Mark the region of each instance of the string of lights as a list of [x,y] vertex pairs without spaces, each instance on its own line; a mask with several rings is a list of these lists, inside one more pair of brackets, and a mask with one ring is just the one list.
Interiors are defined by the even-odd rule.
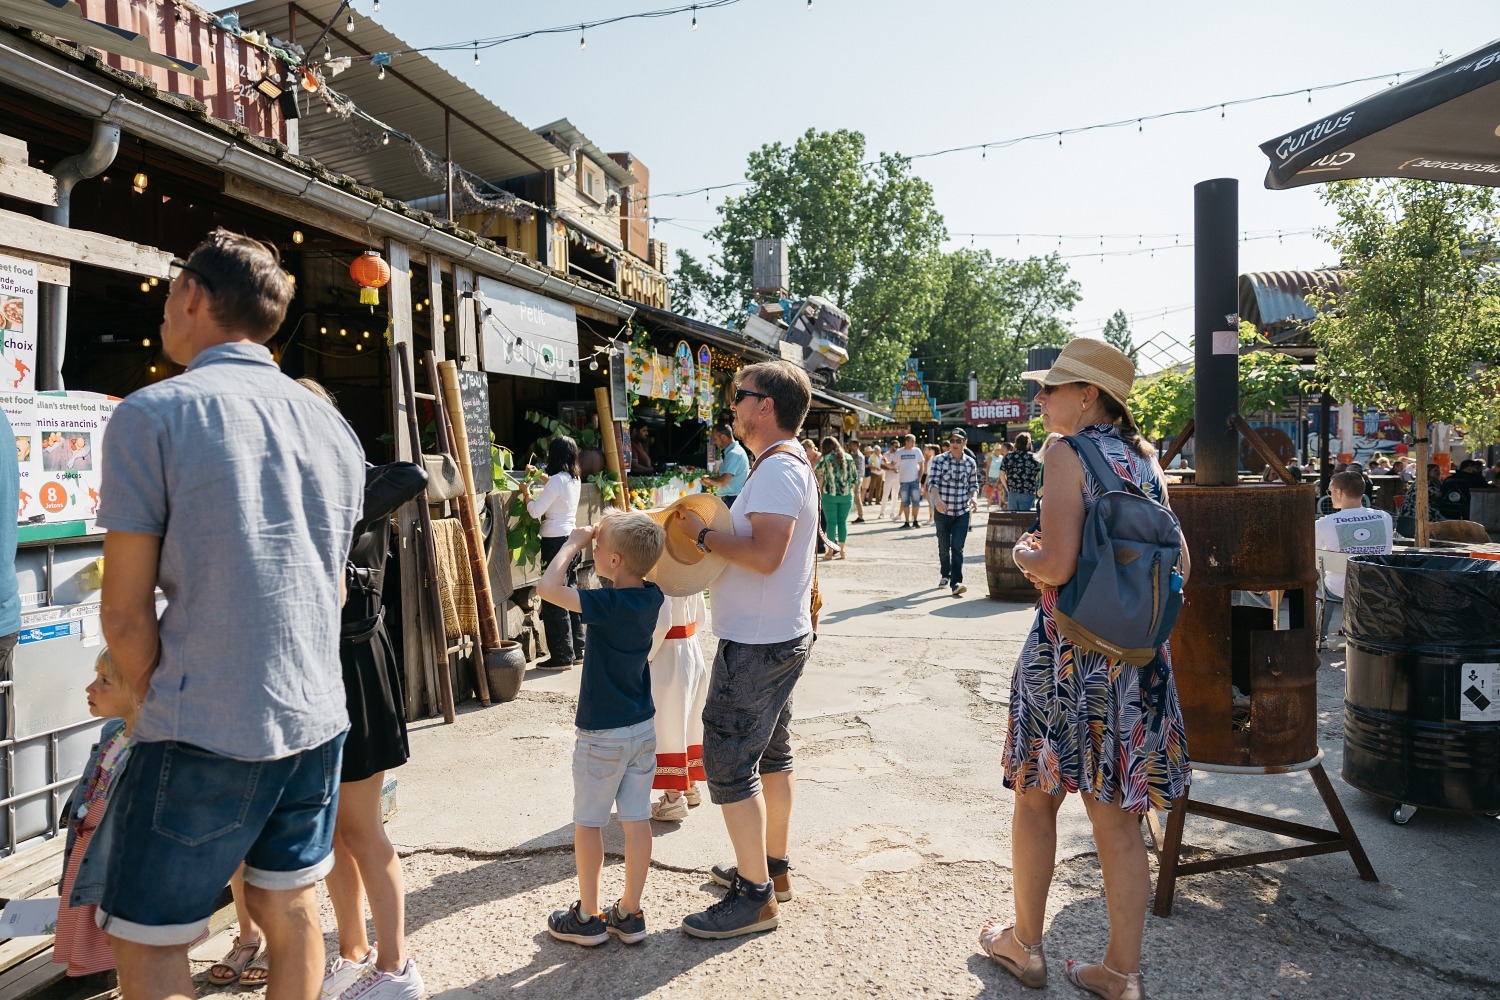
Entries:
[[[1111,130],[1134,125],[1142,132],[1145,123],[1169,118],[1201,114],[1218,110],[1224,118],[1228,108],[1304,95],[1310,104],[1312,94],[1354,85],[1379,81],[1399,82],[1403,75],[1425,71],[1424,69],[1395,71],[1336,82],[1303,87],[1251,97],[1230,99],[1187,108],[1138,115],[1106,122],[1048,130],[1014,137],[967,144],[908,155],[906,159],[913,161],[978,150],[984,158],[990,148],[1002,149],[1033,141],[1056,139],[1060,146],[1065,137],[1102,130]],[[748,179],[675,191],[650,194],[650,198],[680,198],[749,185]],[[869,167],[878,165],[878,161],[867,161],[860,166]]]
[[[744,0],[700,0],[700,2],[636,12],[494,36],[352,56],[353,61],[371,62],[381,66],[390,64],[393,57],[424,52],[459,51],[473,51],[475,65],[480,64],[480,52],[505,44],[541,36],[578,33],[580,49],[587,49],[587,32],[593,29],[635,20],[650,20],[690,14],[692,30],[697,31],[699,13],[736,5]],[[355,30],[352,12],[345,27],[350,31]],[[325,61],[331,57],[331,52],[325,49]],[[809,1],[806,9],[811,10],[813,4]]]

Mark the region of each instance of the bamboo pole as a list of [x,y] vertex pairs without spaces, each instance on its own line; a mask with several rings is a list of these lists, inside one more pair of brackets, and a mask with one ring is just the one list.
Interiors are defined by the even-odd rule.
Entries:
[[615,499],[616,505],[622,510],[629,510],[628,486],[619,449],[619,434],[617,426],[612,417],[612,408],[609,387],[599,387],[594,390],[607,468],[618,478],[619,484]]
[[485,562],[483,541],[478,526],[472,469],[469,462],[468,437],[457,378],[457,364],[453,361],[440,362],[429,352],[427,363],[436,369],[434,376],[440,397],[436,402],[440,424],[443,428],[449,449],[460,469],[465,485],[465,495],[457,499],[476,596],[482,653],[475,666],[475,685],[482,706],[489,707],[491,703],[487,672],[489,657],[500,649],[501,639]]

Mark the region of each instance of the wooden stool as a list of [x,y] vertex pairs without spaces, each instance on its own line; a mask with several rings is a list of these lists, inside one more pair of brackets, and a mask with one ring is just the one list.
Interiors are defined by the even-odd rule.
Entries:
[[[1321,749],[1314,759],[1297,764],[1277,767],[1252,767],[1193,763],[1194,770],[1218,773],[1266,775],[1308,771],[1337,830],[1333,831],[1194,800],[1185,795],[1175,801],[1163,829],[1154,811],[1147,814],[1147,823],[1160,866],[1153,913],[1164,918],[1171,914],[1176,880],[1181,876],[1252,866],[1270,862],[1348,851],[1362,880],[1379,881],[1323,767]],[[1179,860],[1187,814],[1191,813],[1307,842],[1300,846],[1185,862]]]

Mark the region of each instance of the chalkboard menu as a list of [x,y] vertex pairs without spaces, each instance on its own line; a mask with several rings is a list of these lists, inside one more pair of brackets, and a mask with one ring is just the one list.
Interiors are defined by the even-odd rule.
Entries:
[[475,494],[485,494],[493,489],[493,471],[490,438],[490,410],[488,396],[488,377],[487,372],[460,370],[456,374],[463,412],[464,424],[468,438],[467,446],[473,477]]
[[622,353],[611,351],[609,358],[609,370],[610,378],[609,387],[612,413],[611,417],[613,421],[629,422],[629,411],[627,381],[625,367],[626,359]]

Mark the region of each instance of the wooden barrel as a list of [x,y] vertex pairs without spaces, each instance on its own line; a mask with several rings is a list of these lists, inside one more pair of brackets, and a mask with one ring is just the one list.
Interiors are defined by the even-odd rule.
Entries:
[[1039,593],[1016,566],[1012,554],[1013,545],[1030,527],[1038,517],[1036,511],[990,511],[986,540],[985,555],[989,597],[993,600],[1033,604]]

